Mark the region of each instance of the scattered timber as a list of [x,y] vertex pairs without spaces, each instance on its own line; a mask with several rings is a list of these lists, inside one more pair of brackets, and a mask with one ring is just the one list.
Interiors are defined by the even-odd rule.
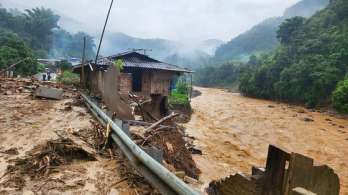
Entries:
[[27,57],[22,60],[14,64],[9,66],[9,67],[4,69],[0,71],[0,75],[11,69],[17,65],[18,65],[25,61],[29,60],[29,58]]

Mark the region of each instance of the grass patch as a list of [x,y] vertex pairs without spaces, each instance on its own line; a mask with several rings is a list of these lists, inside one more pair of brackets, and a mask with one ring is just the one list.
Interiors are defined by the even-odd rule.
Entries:
[[80,75],[78,74],[73,73],[70,71],[64,71],[58,78],[58,82],[69,85],[73,84],[77,84],[80,83]]
[[168,99],[168,101],[169,105],[178,104],[189,104],[188,98],[187,98],[186,94],[181,94],[179,93],[175,90],[174,89]]

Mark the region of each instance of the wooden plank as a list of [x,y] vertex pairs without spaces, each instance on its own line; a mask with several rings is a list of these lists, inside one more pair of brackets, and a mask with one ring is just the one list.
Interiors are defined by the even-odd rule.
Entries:
[[298,187],[294,189],[293,188],[292,193],[294,195],[318,195],[314,193],[307,190],[303,188]]
[[269,145],[268,155],[267,158],[266,169],[264,177],[264,183],[263,185],[261,194],[264,195],[281,195],[283,190],[283,184],[284,180],[285,168],[286,161],[290,159],[290,154],[272,145]]
[[306,189],[308,189],[310,184],[312,171],[313,167],[313,159],[310,158],[296,153],[291,153],[288,171],[284,186],[284,194],[287,195],[292,195],[293,193],[292,189],[299,187]]

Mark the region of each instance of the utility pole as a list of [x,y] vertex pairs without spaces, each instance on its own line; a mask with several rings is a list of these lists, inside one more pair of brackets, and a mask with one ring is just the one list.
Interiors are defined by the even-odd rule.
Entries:
[[86,87],[85,72],[84,68],[85,58],[85,51],[86,39],[84,35],[83,44],[83,49],[82,60],[81,69],[82,67],[81,72],[81,79],[82,87],[85,91]]
[[95,64],[94,62],[95,66],[97,63],[97,61],[99,53],[103,38],[105,30],[108,20],[111,9],[112,8],[113,0],[111,0],[111,2],[107,16],[105,22],[101,37],[98,48],[95,60]]

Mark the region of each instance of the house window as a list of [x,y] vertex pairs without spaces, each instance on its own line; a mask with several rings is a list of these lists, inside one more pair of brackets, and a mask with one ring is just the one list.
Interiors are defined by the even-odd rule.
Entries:
[[142,69],[133,69],[133,77],[132,88],[132,92],[141,92],[142,90]]

